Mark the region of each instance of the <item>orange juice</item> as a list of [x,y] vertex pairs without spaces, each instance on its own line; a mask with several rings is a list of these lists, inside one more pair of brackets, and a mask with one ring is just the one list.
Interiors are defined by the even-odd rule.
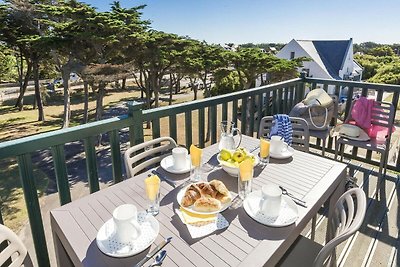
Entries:
[[157,197],[160,187],[160,178],[156,175],[152,175],[154,176],[147,177],[145,180],[145,184],[146,194],[148,198],[152,201],[154,201]]
[[196,167],[200,167],[201,163],[202,151],[202,149],[198,148],[192,144],[190,147],[190,153],[192,165]]
[[239,168],[239,172],[241,181],[248,181],[252,179],[253,177],[253,161],[250,159],[246,159],[240,163]]
[[263,158],[265,158],[269,156],[270,150],[270,141],[266,139],[262,138],[260,140],[260,156]]

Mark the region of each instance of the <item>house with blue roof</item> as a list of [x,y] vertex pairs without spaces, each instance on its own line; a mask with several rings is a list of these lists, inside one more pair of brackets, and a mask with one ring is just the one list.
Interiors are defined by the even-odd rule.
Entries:
[[353,59],[353,41],[351,37],[349,40],[292,40],[278,52],[276,56],[279,58],[290,59],[301,57],[306,57],[312,60],[304,62],[303,67],[298,71],[306,71],[309,77],[317,78],[343,80],[348,80],[361,81],[363,68]]

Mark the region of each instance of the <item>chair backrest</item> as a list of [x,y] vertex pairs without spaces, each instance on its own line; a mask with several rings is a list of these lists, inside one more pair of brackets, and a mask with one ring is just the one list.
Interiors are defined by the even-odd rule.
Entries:
[[154,165],[160,162],[164,158],[169,155],[171,155],[171,150],[177,146],[175,140],[169,137],[161,137],[156,139],[139,144],[134,146],[127,149],[124,155],[125,164],[127,175],[127,179],[132,177],[139,172],[150,166]]
[[[393,105],[393,104],[385,102],[375,101],[375,103],[372,109],[371,114],[371,124],[374,125],[381,126],[390,129],[392,129],[394,121],[394,113],[395,109]],[[351,110],[353,109],[354,103],[358,100],[354,100],[351,105],[349,114],[348,115],[345,121],[345,123],[347,123],[353,119],[351,115]],[[389,136],[391,133],[391,131],[389,131]]]
[[[307,121],[301,118],[293,117],[289,117],[292,125],[293,134],[292,143],[292,147],[298,150],[304,151],[305,152],[309,152],[309,141],[310,137],[309,128]],[[273,123],[273,116],[266,116],[261,119],[259,130],[258,137],[268,137],[272,127]]]
[[365,216],[367,204],[365,194],[361,188],[354,188],[347,191],[340,197],[335,206],[335,211],[330,219],[332,227],[331,232],[335,235],[321,250],[314,261],[313,267],[318,267],[322,266],[331,260],[332,253],[337,246],[356,232],[362,224]]
[[10,267],[18,267],[23,265],[26,266],[33,266],[31,259],[25,246],[16,234],[7,227],[0,224],[0,245],[2,242],[5,246],[0,253],[0,266],[3,266],[4,263],[8,262]]

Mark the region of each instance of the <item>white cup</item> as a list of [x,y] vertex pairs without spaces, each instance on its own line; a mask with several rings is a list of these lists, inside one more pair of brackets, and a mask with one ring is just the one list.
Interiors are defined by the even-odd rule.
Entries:
[[187,165],[187,159],[188,151],[186,148],[182,147],[177,147],[173,149],[172,148],[173,167],[176,170],[180,170],[184,169]]
[[262,197],[259,204],[260,211],[264,213],[266,215],[270,217],[277,217],[279,214],[281,205],[282,193],[281,189],[276,185],[272,184],[268,184],[263,186],[262,187]]
[[271,137],[270,146],[270,153],[275,154],[280,154],[286,150],[287,150],[287,144],[285,143],[284,142],[283,138],[280,136],[279,136],[276,135]]
[[127,243],[130,241],[139,237],[141,233],[140,226],[137,220],[137,209],[135,205],[131,204],[123,204],[114,209],[113,214],[113,219],[115,227],[115,237],[117,241],[123,243]]

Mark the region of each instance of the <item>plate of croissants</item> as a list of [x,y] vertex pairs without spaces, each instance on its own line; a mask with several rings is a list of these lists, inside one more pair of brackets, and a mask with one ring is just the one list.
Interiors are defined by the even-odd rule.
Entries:
[[203,182],[193,183],[180,190],[177,195],[177,200],[181,207],[186,210],[193,213],[202,214],[215,214],[223,211],[231,205],[232,199],[231,193],[229,191],[226,187],[224,183],[218,180],[213,180],[209,182]]

